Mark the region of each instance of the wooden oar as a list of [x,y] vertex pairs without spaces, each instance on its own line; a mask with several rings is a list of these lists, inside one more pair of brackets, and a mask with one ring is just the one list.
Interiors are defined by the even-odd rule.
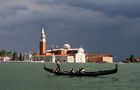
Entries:
[[51,72],[51,76],[53,76],[55,71],[54,69],[52,74]]
[[57,66],[53,71],[53,73],[51,73],[51,76],[53,76],[55,71],[56,71]]

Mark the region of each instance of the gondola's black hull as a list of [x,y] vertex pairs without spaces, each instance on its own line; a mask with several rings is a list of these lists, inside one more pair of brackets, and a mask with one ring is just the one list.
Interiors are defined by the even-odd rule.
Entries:
[[117,73],[118,68],[117,64],[116,64],[114,69],[109,70],[105,70],[93,72],[86,72],[82,74],[81,73],[77,74],[79,73],[71,73],[70,71],[66,71],[54,72],[54,70],[52,69],[50,69],[46,67],[45,66],[44,64],[44,70],[51,73],[58,75],[62,75],[75,76],[84,76],[95,77],[103,75],[107,75]]

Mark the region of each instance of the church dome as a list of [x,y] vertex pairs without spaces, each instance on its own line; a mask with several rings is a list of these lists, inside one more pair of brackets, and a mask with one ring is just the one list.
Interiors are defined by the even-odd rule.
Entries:
[[82,47],[78,49],[78,53],[84,53],[84,49]]
[[70,49],[72,47],[68,44],[64,44],[63,48],[66,49]]

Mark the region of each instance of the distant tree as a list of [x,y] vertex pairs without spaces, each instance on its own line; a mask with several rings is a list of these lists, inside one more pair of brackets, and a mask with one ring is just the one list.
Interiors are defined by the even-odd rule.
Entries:
[[0,50],[0,56],[6,56],[6,51],[4,50]]
[[7,56],[11,57],[12,56],[12,52],[10,50],[8,53],[7,51]]
[[134,55],[130,55],[130,59],[129,57],[130,62],[135,62],[135,60]]
[[17,52],[14,51],[12,57],[14,61],[18,59],[18,55]]
[[23,61],[23,56],[21,52],[18,58],[19,61]]

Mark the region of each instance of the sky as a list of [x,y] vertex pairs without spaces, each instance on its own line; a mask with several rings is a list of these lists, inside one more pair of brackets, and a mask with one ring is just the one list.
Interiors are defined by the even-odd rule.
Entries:
[[140,11],[139,13],[140,5],[140,0],[0,0],[0,50],[4,49],[5,50],[13,51],[14,50],[20,52],[26,52],[30,51],[34,52],[38,52],[42,24],[45,30],[47,42],[47,48],[50,49],[52,45],[57,45],[61,48],[66,41],[68,41],[72,48],[78,48],[82,46],[85,50],[85,52],[88,52],[96,54],[112,54],[115,60],[122,60],[128,57],[132,54],[136,57],[140,57]]

